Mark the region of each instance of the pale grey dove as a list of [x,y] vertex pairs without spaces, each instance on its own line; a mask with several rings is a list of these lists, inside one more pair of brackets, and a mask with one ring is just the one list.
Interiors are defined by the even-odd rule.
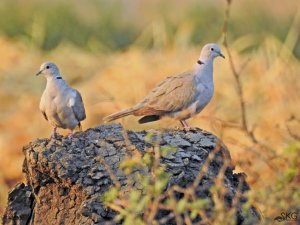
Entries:
[[78,125],[81,131],[81,124],[80,122],[86,118],[85,110],[81,95],[78,91],[70,87],[65,80],[62,79],[60,72],[58,68],[54,63],[50,62],[46,62],[41,65],[40,70],[36,75],[42,74],[46,77],[47,81],[46,87],[41,98],[39,107],[46,120],[53,126],[53,137],[56,137],[56,128],[70,129],[73,134]]
[[180,121],[183,127],[188,129],[189,127],[186,120],[202,111],[205,106],[209,103],[213,95],[214,90],[213,75],[213,62],[216,57],[220,56],[225,58],[217,44],[206,44],[201,51],[200,57],[194,69],[175,76],[169,77],[164,80],[160,83],[140,102],[131,108],[110,115],[102,119],[107,122],[129,115],[143,116],[139,121],[139,123],[145,123],[158,120],[163,117],[171,117]]

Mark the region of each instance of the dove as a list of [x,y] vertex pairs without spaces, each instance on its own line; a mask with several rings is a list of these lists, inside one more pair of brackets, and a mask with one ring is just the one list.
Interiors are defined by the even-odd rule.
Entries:
[[53,126],[53,130],[52,137],[56,138],[57,132],[57,128],[69,129],[73,133],[70,135],[74,134],[75,128],[78,126],[81,131],[81,123],[86,117],[84,105],[80,93],[76,90],[70,87],[67,83],[61,76],[59,69],[54,63],[50,62],[44,62],[40,67],[40,71],[35,75],[42,75],[47,78],[47,82],[46,87],[43,93],[41,98],[39,107],[45,119]]
[[106,122],[108,122],[130,115],[139,116],[143,116],[138,122],[141,124],[158,120],[164,117],[170,117],[179,120],[184,129],[189,129],[189,126],[186,120],[201,112],[210,101],[213,96],[214,91],[213,72],[213,62],[216,57],[225,57],[221,52],[220,48],[217,44],[209,43],[202,48],[199,59],[193,69],[175,76],[168,77],[157,85],[144,99],[131,108],[107,116],[102,119]]

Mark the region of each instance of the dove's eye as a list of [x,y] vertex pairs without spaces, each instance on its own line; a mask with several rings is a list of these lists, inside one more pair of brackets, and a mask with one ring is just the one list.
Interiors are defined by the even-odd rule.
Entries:
[[49,69],[51,67],[47,66],[46,65],[46,69]]
[[211,51],[214,51],[214,48],[211,48]]

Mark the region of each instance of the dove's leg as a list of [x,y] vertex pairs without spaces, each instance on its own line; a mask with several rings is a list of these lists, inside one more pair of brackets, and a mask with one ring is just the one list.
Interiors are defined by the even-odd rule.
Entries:
[[184,130],[187,130],[187,132],[190,128],[188,124],[185,120],[180,120],[181,125],[183,126]]
[[181,124],[182,124],[183,128],[186,132],[192,131],[196,131],[200,128],[193,127],[190,127],[187,122],[186,120],[180,120]]
[[73,129],[71,135],[73,136],[76,132],[75,128],[74,131]]
[[[74,130],[71,130],[71,132],[68,136],[68,139],[72,139],[73,135],[76,133],[76,129],[72,129]],[[82,131],[82,127],[81,123],[78,123],[78,127],[80,132]]]
[[51,137],[54,138],[58,137],[57,136],[57,127],[54,127],[53,130]]
[[78,126],[79,128],[80,133],[82,130],[82,126],[80,122],[79,122]]

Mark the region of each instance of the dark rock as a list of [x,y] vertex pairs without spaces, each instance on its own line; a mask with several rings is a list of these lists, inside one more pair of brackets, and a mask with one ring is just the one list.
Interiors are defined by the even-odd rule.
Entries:
[[[9,195],[7,208],[3,218],[3,224],[48,224],[105,224],[105,222],[112,222],[117,213],[103,205],[101,196],[112,186],[113,182],[110,175],[111,172],[116,176],[122,186],[126,186],[126,176],[118,167],[132,146],[143,155],[145,153],[145,149],[151,147],[151,143],[159,142],[161,146],[174,146],[178,151],[169,153],[161,158],[161,163],[165,165],[167,172],[171,174],[167,189],[174,184],[184,187],[191,185],[206,161],[210,153],[220,145],[219,149],[209,164],[208,169],[196,190],[197,198],[211,198],[210,188],[214,183],[214,179],[218,174],[223,165],[225,160],[230,161],[230,155],[225,146],[213,135],[199,129],[187,132],[182,130],[176,131],[168,130],[164,132],[152,131],[150,136],[145,131],[137,132],[127,131],[128,141],[124,135],[124,131],[120,125],[114,124],[109,124],[89,129],[84,132],[75,134],[71,140],[61,136],[56,139],[38,139],[23,148],[25,157],[23,169],[26,179],[26,184],[18,184]],[[228,191],[223,201],[230,207],[239,187],[242,187],[241,192],[245,192],[250,189],[246,182],[239,184],[242,174],[233,174],[233,167],[229,164],[224,173],[224,186]],[[245,213],[240,205],[248,199],[242,197],[239,203],[236,216],[237,224],[241,224],[245,221],[249,224],[254,224],[260,219],[254,207]],[[168,210],[161,210],[157,213],[156,218],[167,217]],[[168,224],[175,224],[174,219],[167,220]],[[175,197],[180,198],[179,194]]]
[[32,215],[33,201],[32,190],[30,186],[22,183],[23,184],[19,184],[9,193],[8,200],[8,205],[5,213],[3,219],[3,224],[9,224],[14,225],[12,224],[24,225],[28,224]]

